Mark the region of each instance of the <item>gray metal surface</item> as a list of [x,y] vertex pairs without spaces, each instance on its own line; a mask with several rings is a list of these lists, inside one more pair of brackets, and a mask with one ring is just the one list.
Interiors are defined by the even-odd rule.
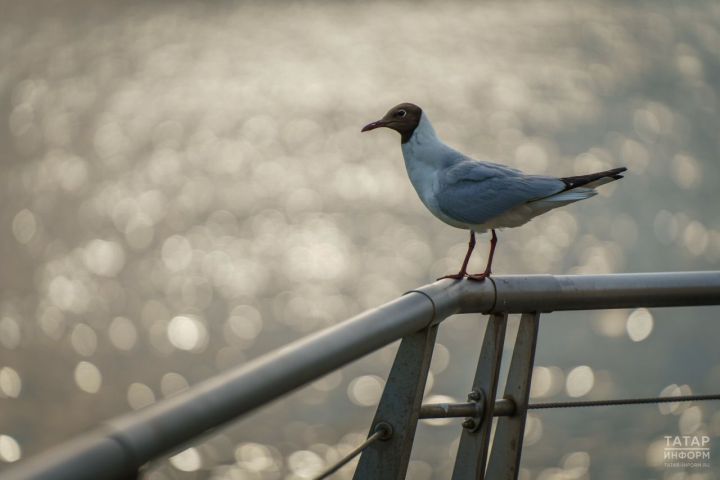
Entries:
[[203,433],[222,425],[383,346],[438,322],[455,313],[471,313],[539,311],[720,304],[720,272],[688,272],[680,273],[608,275],[590,276],[496,276],[484,282],[442,280],[420,288],[400,298],[270,353],[194,386],[186,392],[108,422],[91,432],[27,460],[3,472],[5,479],[111,479],[125,478],[149,460],[175,449]]
[[385,441],[373,443],[363,451],[353,478],[357,480],[401,480],[405,478],[416,429],[422,399],[437,334],[438,326],[436,325],[405,337],[401,342],[370,429],[372,433],[379,423],[389,424],[392,429],[392,436]]
[[466,417],[476,417],[480,418],[484,409],[482,405],[477,402],[467,402],[454,404],[450,403],[430,404],[421,405],[419,419],[447,418]]
[[535,354],[539,322],[539,313],[527,313],[522,315],[514,347],[503,398],[510,400],[515,404],[515,411],[513,415],[500,417],[497,422],[492,449],[486,472],[486,478],[494,480],[517,480],[523,440],[530,386]]
[[[698,305],[714,305],[720,303],[720,272],[677,272],[673,273],[652,273],[589,275],[560,275],[500,276],[492,278],[498,296],[490,311],[505,311],[509,313],[520,313],[534,311],[546,312],[565,310],[580,310],[649,307],[664,307]],[[468,312],[483,311],[485,304],[482,288],[489,286],[484,282],[480,286],[470,285],[471,289],[463,295],[463,310]]]
[[496,399],[494,409],[493,415],[496,417],[503,416],[510,416],[515,414],[516,410],[515,402],[509,399],[501,398],[500,399]]
[[463,428],[454,467],[452,480],[471,480],[482,479],[486,461],[492,424],[495,398],[502,356],[507,320],[507,314],[494,314],[489,317],[472,386],[472,391],[481,393],[484,400],[483,414],[480,425],[473,428]]

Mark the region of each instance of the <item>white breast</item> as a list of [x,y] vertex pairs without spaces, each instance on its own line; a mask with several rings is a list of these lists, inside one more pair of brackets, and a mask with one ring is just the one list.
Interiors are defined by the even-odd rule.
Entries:
[[437,136],[432,126],[423,112],[420,121],[409,141],[401,145],[407,172],[411,182],[421,200],[428,210],[445,223],[455,227],[467,229],[469,226],[452,219],[442,212],[435,197],[435,193],[438,188],[438,172],[443,166],[443,162],[448,158],[448,154],[452,152]]

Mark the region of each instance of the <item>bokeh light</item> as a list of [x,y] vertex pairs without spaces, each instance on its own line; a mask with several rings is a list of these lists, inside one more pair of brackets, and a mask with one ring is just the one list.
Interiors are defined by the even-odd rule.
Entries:
[[22,453],[21,449],[17,441],[13,437],[4,434],[0,434],[0,461],[11,463],[20,460]]
[[595,377],[592,368],[586,365],[582,365],[572,369],[567,375],[566,380],[566,388],[567,394],[571,397],[581,397],[587,395],[593,388],[595,381]]
[[0,398],[17,398],[20,396],[22,389],[22,380],[17,371],[10,367],[0,367]]
[[[541,174],[571,175],[624,165],[630,169],[624,181],[602,187],[597,198],[553,211],[518,229],[500,231],[495,274],[586,274],[717,269],[720,265],[720,218],[718,214],[720,95],[720,9],[715,1],[675,3],[532,2],[359,3],[97,3],[91,7],[73,0],[60,3],[4,2],[0,24],[0,74],[0,260],[0,403],[0,468],[120,414],[159,402],[221,372],[402,294],[458,268],[467,245],[466,233],[446,226],[427,213],[407,179],[396,135],[388,130],[360,135],[359,128],[402,100],[420,103],[448,144],[472,156]],[[635,309],[611,311],[543,314],[531,392],[532,401],[716,393],[720,378],[718,309]],[[227,478],[249,480],[308,478],[364,441],[395,352],[394,345],[324,377],[147,469],[149,480]],[[645,408],[533,413],[528,419],[520,478],[617,478],[631,469],[632,477],[682,478],[662,468],[662,435],[708,433],[719,446],[720,422],[714,404],[671,403]],[[451,319],[440,327],[424,401],[464,400],[476,363],[484,319]],[[458,419],[420,424],[408,478],[449,478],[457,445]],[[487,255],[487,235],[481,235],[470,270],[481,270]],[[352,463],[336,476],[351,479]]]
[[144,384],[138,382],[134,382],[128,387],[127,396],[128,404],[134,409],[139,409],[149,405],[155,402],[155,395],[151,388]]
[[80,389],[88,393],[97,393],[102,385],[102,375],[99,369],[92,363],[85,361],[81,361],[76,366],[74,374],[75,382]]
[[384,385],[384,380],[378,376],[372,375],[363,375],[352,380],[348,387],[348,396],[353,403],[359,406],[369,407],[376,405],[381,396]]
[[632,341],[639,342],[644,340],[649,336],[653,329],[653,318],[651,313],[645,308],[635,309],[628,317],[626,327],[628,335]]
[[193,472],[199,470],[202,466],[202,458],[196,448],[191,447],[169,458],[170,464],[177,469],[184,472]]

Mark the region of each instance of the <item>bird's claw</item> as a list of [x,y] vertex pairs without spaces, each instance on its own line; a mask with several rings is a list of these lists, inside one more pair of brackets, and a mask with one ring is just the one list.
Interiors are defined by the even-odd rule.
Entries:
[[467,276],[468,280],[481,282],[490,277],[490,272],[483,272],[485,273],[475,274],[471,274]]
[[464,273],[456,273],[458,274],[453,274],[447,275],[437,278],[437,280],[448,279],[460,280],[464,278],[468,274]]
[[485,273],[475,274],[460,273],[447,275],[437,278],[437,280],[448,279],[460,280],[466,277],[468,280],[481,282],[490,277],[490,272],[483,272]]

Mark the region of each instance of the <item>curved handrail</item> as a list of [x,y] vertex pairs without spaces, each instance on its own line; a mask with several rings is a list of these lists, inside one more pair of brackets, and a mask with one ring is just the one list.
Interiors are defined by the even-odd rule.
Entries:
[[308,336],[193,386],[186,391],[145,408],[116,418],[89,432],[23,462],[3,473],[4,479],[118,479],[131,477],[147,462],[179,447],[196,437],[233,420],[373,351],[457,313],[478,313],[600,309],[640,307],[660,307],[720,304],[720,272],[653,273],[576,276],[531,275],[527,276],[496,276],[484,282],[442,280],[416,289],[401,297],[336,325]]

